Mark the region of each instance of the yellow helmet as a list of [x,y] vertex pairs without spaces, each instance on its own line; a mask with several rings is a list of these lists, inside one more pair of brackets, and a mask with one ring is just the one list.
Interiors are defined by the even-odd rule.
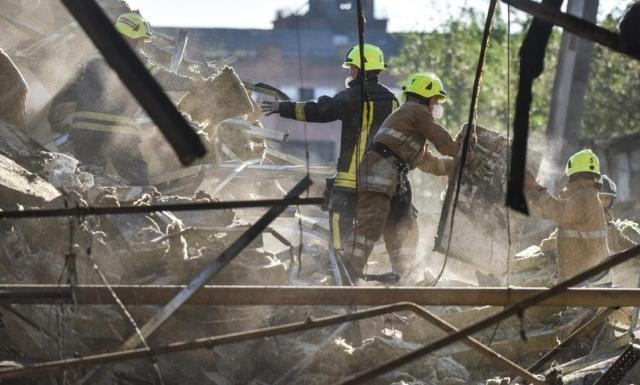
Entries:
[[579,172],[587,172],[596,174],[600,176],[600,166],[599,159],[590,149],[586,149],[578,152],[569,158],[565,171],[566,175],[569,176]]
[[[382,50],[377,46],[370,44],[364,44],[365,70],[368,71],[378,70],[382,71],[387,67],[384,61],[384,55]],[[345,68],[350,68],[351,64],[359,69],[361,64],[360,53],[360,46],[356,45],[347,52],[343,66]]]
[[126,37],[135,40],[141,39],[150,40],[152,35],[151,27],[147,21],[138,13],[131,12],[120,15],[117,19],[115,26],[116,30]]
[[405,86],[403,88],[403,98],[408,94],[423,99],[428,99],[432,97],[437,97],[439,102],[444,102],[447,98],[447,92],[445,83],[435,74],[426,72],[428,73],[415,73],[410,75]]

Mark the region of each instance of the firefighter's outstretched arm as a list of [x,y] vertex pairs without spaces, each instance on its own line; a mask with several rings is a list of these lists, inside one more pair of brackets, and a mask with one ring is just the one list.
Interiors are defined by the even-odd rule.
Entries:
[[293,102],[263,101],[261,105],[262,111],[267,115],[279,113],[281,117],[303,121],[324,123],[341,119],[343,112],[343,104],[338,97],[321,96],[317,101]]

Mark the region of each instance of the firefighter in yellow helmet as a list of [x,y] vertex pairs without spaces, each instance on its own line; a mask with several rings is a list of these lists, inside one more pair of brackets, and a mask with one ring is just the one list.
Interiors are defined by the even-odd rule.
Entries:
[[604,260],[609,254],[607,243],[607,225],[599,197],[599,193],[602,188],[599,159],[591,150],[585,149],[571,156],[566,165],[565,173],[569,178],[569,182],[557,197],[548,192],[546,188],[537,183],[533,175],[527,174],[525,182],[525,192],[534,212],[541,217],[555,222],[558,226],[557,241],[557,272],[559,281],[565,279],[594,266]]
[[[119,78],[102,57],[94,57],[78,73],[72,82],[54,98],[49,114],[49,120],[53,129],[62,133],[68,133],[72,148],[72,152],[83,164],[97,166],[104,170],[111,165],[120,176],[132,185],[149,185],[148,167],[139,148],[140,133],[136,118],[139,109],[138,104],[122,83]],[[151,62],[142,51],[143,44],[152,38],[151,28],[138,12],[129,12],[119,16],[114,27],[125,38],[160,84],[167,90],[187,91],[192,87],[194,79],[173,73]]]
[[[350,70],[345,82],[346,88],[333,96],[322,96],[315,100],[296,102],[288,102],[266,101],[262,102],[262,110],[268,115],[277,113],[284,118],[310,122],[330,122],[338,120],[342,122],[341,142],[336,177],[327,181],[327,191],[330,195],[329,204],[330,224],[333,248],[339,248],[347,235],[353,228],[356,203],[356,172],[367,148],[383,122],[399,104],[393,93],[379,81],[378,75],[386,69],[383,51],[377,46],[370,44],[364,44],[364,73],[362,73],[362,61],[360,55],[360,46],[356,45],[347,52],[342,66]],[[365,81],[367,101],[363,114],[360,84]]]
[[[404,103],[383,122],[363,160],[358,173],[359,188],[358,193],[357,220],[355,230],[347,239],[340,251],[350,275],[366,279],[366,264],[375,242],[383,236],[391,262],[393,272],[386,275],[387,281],[392,282],[406,277],[410,272],[415,256],[418,239],[417,213],[411,202],[411,190],[406,174],[411,170],[417,168],[432,174],[447,175],[450,170],[453,157],[458,155],[460,145],[438,121],[443,115],[443,103],[447,98],[446,86],[440,78],[432,73],[417,73],[409,76],[402,96]],[[397,212],[392,201],[399,195],[406,199],[405,212]],[[430,142],[442,154],[449,158],[434,156],[428,149]]]

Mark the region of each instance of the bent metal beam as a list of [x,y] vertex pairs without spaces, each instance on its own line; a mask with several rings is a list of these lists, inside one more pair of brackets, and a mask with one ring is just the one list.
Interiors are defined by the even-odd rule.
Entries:
[[[192,296],[186,305],[212,306],[301,305],[331,306],[338,305],[377,306],[406,301],[425,306],[506,306],[517,303],[535,294],[540,294],[550,290],[545,288],[475,288],[391,287],[357,287],[233,286],[205,286]],[[640,307],[640,288],[572,288],[539,303],[535,306],[622,307],[631,306]],[[19,305],[71,303],[71,287],[52,285],[0,285],[0,302]],[[180,285],[148,286],[136,285],[113,285],[113,290],[125,305],[164,305],[185,287]],[[112,305],[111,294],[106,286],[98,285],[79,285],[74,288],[77,301],[79,305]]]
[[[183,342],[178,342],[150,349],[139,349],[115,352],[29,365],[21,368],[0,369],[0,379],[17,378],[24,378],[67,369],[83,367],[142,358],[204,348],[211,348],[215,346],[303,331],[372,317],[397,311],[409,311],[424,319],[444,331],[449,333],[458,332],[456,328],[418,305],[405,302],[347,314],[314,319],[308,318],[304,321],[275,326],[266,328],[205,338]],[[512,372],[521,376],[531,383],[538,385],[546,384],[543,380],[471,337],[467,337],[463,342],[485,356],[496,361]]]

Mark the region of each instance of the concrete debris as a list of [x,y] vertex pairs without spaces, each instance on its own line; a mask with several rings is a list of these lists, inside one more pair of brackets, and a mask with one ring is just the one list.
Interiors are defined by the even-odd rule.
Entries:
[[[152,186],[131,186],[112,169],[83,164],[66,152],[68,137],[52,130],[46,118],[51,98],[70,81],[74,68],[96,53],[91,44],[58,2],[12,0],[6,17],[0,18],[0,43],[10,55],[0,50],[0,208],[4,210],[74,206],[111,207],[278,198],[308,172],[319,181],[334,174],[334,166],[310,164],[275,148],[287,139],[287,133],[261,126],[259,108],[232,67],[223,67],[183,97],[171,95],[190,118],[208,146],[209,154],[190,167],[182,168],[147,117],[140,115],[135,119],[141,129],[141,151],[148,162]],[[103,284],[96,269],[112,284],[163,285],[188,283],[261,216],[264,209],[232,209],[202,212],[157,212],[145,215],[110,215],[82,218],[44,218],[0,221],[0,284]],[[155,358],[166,385],[305,384],[334,384],[353,374],[411,352],[444,334],[413,314],[402,312],[359,321],[356,334],[354,323]],[[477,126],[478,140],[464,178],[455,226],[474,230],[454,233],[451,252],[456,273],[445,276],[439,286],[549,286],[555,279],[555,239],[553,234],[538,245],[540,228],[532,230],[528,219],[514,215],[509,219],[513,245],[504,238],[507,222],[503,204],[508,140],[495,132]],[[116,350],[134,331],[115,306],[11,306],[0,303],[0,369]],[[217,285],[293,285],[326,286],[336,284],[328,257],[329,217],[317,207],[290,208],[208,284]],[[150,339],[151,346],[274,326],[305,319],[346,313],[345,307],[220,307],[184,306]],[[473,337],[526,368],[595,316],[596,310],[572,308],[536,308],[527,310],[524,318],[503,321],[498,328],[478,333]],[[618,309],[603,323],[579,338],[536,374],[560,378],[564,384],[592,384],[613,366],[630,344],[637,343],[633,309]],[[369,382],[382,385],[514,385],[515,376],[466,345],[456,344]],[[101,385],[158,383],[150,360],[138,360],[105,366],[90,382]],[[493,306],[470,308],[454,306],[429,309],[459,329],[500,311]],[[440,260],[427,253],[415,268],[417,285],[432,283]],[[378,244],[370,260],[370,273],[389,271],[386,251]],[[153,306],[132,306],[128,308],[138,325],[147,322],[158,310]],[[112,19],[131,10],[124,1],[98,0]],[[614,282],[637,285],[637,264],[614,272]],[[442,251],[448,241],[449,210],[443,210],[435,249]],[[68,370],[63,376],[32,383],[81,383],[85,370]],[[640,382],[640,366],[626,372],[624,384]],[[437,223],[440,206],[424,216],[422,222]],[[308,195],[322,196],[324,183],[315,183]],[[434,202],[441,192],[436,183],[429,184]],[[618,223],[623,230],[638,227],[631,221]],[[538,169],[535,151],[529,154],[533,171]],[[451,178],[444,206],[451,203]],[[45,13],[53,16],[44,20],[35,16]],[[437,229],[426,227],[432,235]]]
[[16,209],[19,207],[43,206],[61,196],[61,193],[53,186],[35,174],[25,169],[7,157],[0,155],[0,208],[7,209]]

